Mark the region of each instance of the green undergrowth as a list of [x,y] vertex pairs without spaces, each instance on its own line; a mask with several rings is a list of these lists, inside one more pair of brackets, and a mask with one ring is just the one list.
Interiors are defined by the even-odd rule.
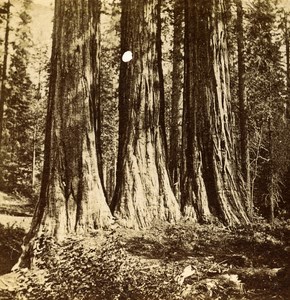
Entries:
[[285,223],[274,227],[266,225],[258,225],[253,227],[234,229],[229,229],[219,226],[186,224],[171,226],[159,226],[143,231],[135,231],[118,227],[111,231],[97,232],[89,236],[78,239],[72,237],[68,239],[60,246],[53,240],[42,237],[37,241],[34,260],[37,268],[30,270],[25,269],[17,272],[18,284],[17,289],[5,291],[6,299],[72,299],[133,300],[162,299],[166,300],[189,299],[290,299],[290,280],[289,271],[290,255],[289,251],[290,225]]

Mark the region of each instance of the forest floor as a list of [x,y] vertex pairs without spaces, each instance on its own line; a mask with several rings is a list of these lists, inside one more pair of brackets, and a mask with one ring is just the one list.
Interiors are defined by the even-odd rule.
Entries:
[[[35,249],[35,262],[38,267],[32,270],[24,269],[10,273],[6,266],[12,266],[11,257],[16,261],[20,253],[20,246],[27,227],[25,222],[30,220],[30,209],[24,217],[28,219],[22,224],[13,223],[0,225],[0,272],[5,275],[0,276],[0,299],[40,299],[111,300],[115,299],[126,300],[148,300],[161,299],[165,300],[184,299],[252,299],[256,300],[279,299],[290,299],[290,222],[279,222],[272,227],[261,221],[256,225],[245,228],[230,229],[223,226],[187,224],[171,225],[157,225],[147,230],[135,231],[117,226],[107,231],[97,231],[85,237],[77,238],[72,236],[60,245],[50,239],[40,239]],[[0,211],[4,206],[0,202]],[[6,213],[13,213],[8,208]]]

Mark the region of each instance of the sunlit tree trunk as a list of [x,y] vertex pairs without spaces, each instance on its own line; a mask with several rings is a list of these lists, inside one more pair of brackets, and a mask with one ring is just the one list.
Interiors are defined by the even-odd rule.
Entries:
[[133,51],[133,60],[127,63],[122,62],[120,71],[119,102],[120,117],[119,134],[119,148],[117,170],[116,188],[112,203],[112,208],[116,217],[127,226],[138,228],[149,226],[154,222],[161,221],[177,221],[180,216],[180,210],[171,188],[165,161],[164,136],[160,124],[160,86],[158,70],[156,35],[157,35],[157,0],[142,0],[138,1],[122,0],[121,32],[121,49],[122,53],[128,50]]
[[182,129],[181,125],[182,121],[183,89],[184,62],[183,55],[184,32],[183,28],[184,14],[184,6],[182,0],[175,0],[174,4],[173,45],[173,53],[172,62],[173,62],[172,79],[171,111],[170,128],[170,140],[169,163],[169,167],[171,179],[172,179],[174,192],[177,198],[180,198],[180,184],[181,152],[181,143]]
[[96,111],[96,91],[99,75],[99,27],[100,5],[99,0],[85,0],[76,2],[72,0],[56,0],[54,25],[49,98],[46,131],[44,166],[40,196],[29,232],[25,239],[24,246],[24,251],[20,260],[20,266],[30,265],[34,239],[41,235],[50,236],[62,241],[68,234],[83,234],[95,228],[108,226],[111,222],[111,214],[104,195],[98,169],[96,146],[96,127],[95,123]]
[[224,21],[224,0],[218,0],[209,1],[197,0],[193,1],[187,0],[186,5],[185,79],[185,95],[183,129],[183,146],[185,160],[183,164],[182,197],[182,208],[185,216],[202,221],[211,220],[212,214],[227,224],[232,225],[250,222],[241,200],[240,188],[237,183],[236,172],[234,168],[236,159],[234,150],[232,132],[233,121],[230,105],[230,90],[226,33]]

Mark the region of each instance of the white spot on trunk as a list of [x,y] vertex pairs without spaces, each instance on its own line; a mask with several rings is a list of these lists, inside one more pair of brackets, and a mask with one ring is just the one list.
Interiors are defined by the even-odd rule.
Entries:
[[132,60],[133,56],[131,51],[126,51],[122,56],[122,61],[124,62],[128,62]]

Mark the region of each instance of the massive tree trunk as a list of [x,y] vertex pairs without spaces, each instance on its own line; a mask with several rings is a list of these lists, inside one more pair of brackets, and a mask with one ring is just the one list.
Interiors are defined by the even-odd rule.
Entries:
[[119,138],[119,146],[116,188],[112,203],[112,208],[116,217],[127,226],[138,228],[146,227],[156,221],[177,221],[180,216],[180,210],[171,188],[165,162],[164,138],[160,124],[160,86],[158,70],[156,37],[157,31],[157,0],[142,0],[138,1],[122,0],[121,32],[121,49],[122,53],[128,50],[133,51],[133,60],[127,63],[122,62],[120,71],[119,102],[120,117]]
[[63,239],[69,234],[85,233],[97,227],[105,227],[111,223],[111,214],[105,199],[98,168],[96,146],[96,103],[96,92],[99,74],[99,24],[100,4],[98,0],[85,0],[77,2],[72,0],[55,0],[55,18],[54,25],[49,98],[46,131],[44,167],[40,197],[33,219],[31,228],[24,241],[24,252],[20,260],[20,265],[24,266],[31,263],[30,259],[34,238],[42,235],[51,236],[59,240]]
[[[189,0],[185,2],[185,46],[184,44],[185,64],[184,92],[182,145],[183,153],[181,188],[181,204],[182,212],[186,218],[201,221],[207,221],[211,219],[211,215],[208,204],[207,193],[204,181],[203,174],[202,150],[197,139],[197,120],[201,117],[197,110],[198,98],[197,100],[198,91],[201,87],[198,84],[198,76],[202,75],[200,70],[196,69],[198,65],[197,49],[199,41],[197,36],[200,25],[198,23],[200,22],[197,10],[197,5],[201,6],[197,1],[191,2]],[[199,39],[202,37],[200,32]]]
[[241,0],[236,0],[237,12],[237,35],[238,57],[238,87],[239,109],[240,133],[240,142],[241,164],[241,169],[244,182],[245,182],[246,194],[247,199],[246,200],[247,209],[249,217],[252,218],[253,212],[253,200],[251,196],[251,189],[250,166],[249,144],[248,129],[248,116],[247,99],[245,83],[245,69],[244,46],[243,14],[243,8]]
[[204,221],[211,219],[213,214],[227,224],[232,225],[250,222],[242,204],[240,190],[237,183],[236,173],[234,169],[235,163],[235,154],[233,144],[232,130],[233,120],[230,107],[230,93],[228,59],[224,18],[224,5],[223,0],[204,1],[200,0],[191,1],[187,0],[186,7],[185,80],[185,95],[183,129],[183,144],[185,160],[183,164],[182,197],[182,205],[183,213],[188,217]]
[[175,0],[174,4],[173,45],[173,55],[172,59],[173,63],[172,78],[171,112],[170,129],[170,141],[169,164],[170,175],[173,183],[173,187],[176,197],[179,198],[180,188],[180,178],[181,158],[182,150],[181,152],[182,120],[183,90],[183,83],[184,63],[183,54],[184,32],[183,28],[184,14],[184,9],[183,0]]

